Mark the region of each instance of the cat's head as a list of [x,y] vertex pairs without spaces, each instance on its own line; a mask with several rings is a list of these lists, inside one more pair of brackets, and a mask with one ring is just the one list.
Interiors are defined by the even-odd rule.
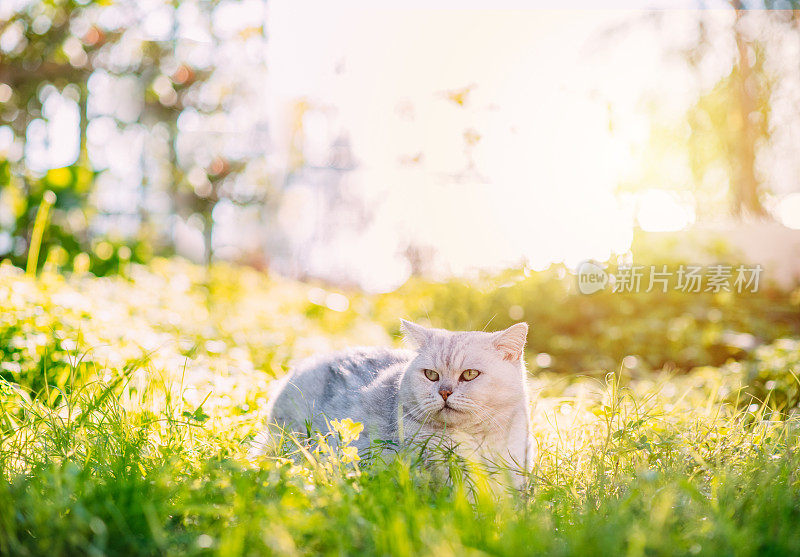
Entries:
[[417,355],[409,365],[403,378],[403,400],[407,417],[427,424],[444,423],[460,426],[484,424],[491,429],[498,416],[506,415],[506,411],[525,401],[525,373],[523,354],[528,328],[527,323],[518,323],[502,331],[491,333],[479,331],[451,331],[427,328],[401,319],[403,335],[417,350]]

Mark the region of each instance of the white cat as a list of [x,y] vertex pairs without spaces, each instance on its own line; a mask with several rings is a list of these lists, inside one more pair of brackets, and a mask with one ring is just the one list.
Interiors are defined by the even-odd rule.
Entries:
[[[388,441],[403,445],[428,442],[428,447],[443,441],[465,459],[486,463],[501,464],[517,471],[512,474],[512,484],[521,489],[533,458],[529,432],[529,403],[523,355],[528,326],[521,322],[499,332],[458,332],[428,328],[403,320],[402,329],[406,338],[416,347],[416,351],[381,349],[356,349],[326,357],[307,360],[283,379],[271,404],[268,421],[285,430],[303,433],[309,430],[328,431],[329,421],[347,418],[364,424],[365,431],[354,444],[362,455],[367,453],[375,441]],[[269,428],[258,438],[262,447],[274,434]]]

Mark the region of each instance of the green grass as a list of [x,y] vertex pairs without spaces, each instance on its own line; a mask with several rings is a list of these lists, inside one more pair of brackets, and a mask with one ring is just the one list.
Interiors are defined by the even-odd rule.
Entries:
[[[162,271],[157,266],[129,279],[60,278],[46,275],[34,281],[15,272],[0,276],[0,292],[9,301],[0,321],[4,369],[0,390],[0,553],[11,555],[151,555],[176,554],[263,555],[659,555],[779,555],[800,554],[800,422],[794,409],[768,391],[761,402],[743,396],[749,367],[732,363],[672,377],[620,367],[618,372],[569,376],[537,375],[530,380],[538,399],[532,411],[538,451],[528,493],[496,495],[480,480],[438,484],[408,455],[379,462],[352,462],[341,453],[324,451],[298,461],[276,456],[253,463],[246,458],[248,443],[261,424],[272,377],[283,373],[289,358],[366,337],[391,343],[386,333],[370,326],[372,316],[362,308],[347,314],[308,312],[307,287],[244,275],[228,281],[194,275],[196,268],[169,265]],[[796,341],[787,340],[752,364],[791,385],[798,356]]]
[[[264,459],[259,466],[246,461],[240,440],[166,406],[160,414],[124,410],[115,395],[119,388],[96,383],[68,394],[62,405],[54,408],[6,383],[4,409],[6,423],[0,463],[5,481],[0,486],[0,551],[13,555],[96,554],[383,554],[406,555],[429,554],[724,554],[755,555],[800,552],[800,495],[797,421],[772,420],[761,411],[709,418],[637,417],[628,392],[592,425],[600,434],[586,438],[574,430],[561,430],[563,445],[541,449],[529,494],[495,497],[485,488],[469,497],[465,485],[440,485],[403,459],[361,467],[331,457],[297,463],[283,459]],[[611,426],[611,435],[602,436],[604,424]]]

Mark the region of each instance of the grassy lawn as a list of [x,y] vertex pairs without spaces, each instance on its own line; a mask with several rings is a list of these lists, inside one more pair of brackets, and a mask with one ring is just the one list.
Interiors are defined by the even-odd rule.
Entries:
[[[0,378],[0,553],[11,555],[197,554],[560,555],[780,555],[800,553],[800,422],[796,413],[800,344],[789,327],[798,314],[795,300],[791,315],[749,309],[767,304],[695,297],[695,307],[676,310],[677,301],[658,306],[673,310],[673,318],[647,316],[647,299],[620,302],[619,314],[614,314],[611,301],[544,296],[565,283],[543,272],[508,286],[508,276],[497,284],[413,285],[396,294],[373,297],[325,290],[220,265],[208,271],[181,262],[157,260],[148,267],[133,267],[125,278],[64,277],[47,273],[34,280],[9,267],[0,268]],[[429,314],[436,325],[482,327],[498,310],[518,304],[534,327],[528,356],[532,392],[538,394],[532,412],[538,451],[528,493],[495,496],[478,477],[446,485],[435,483],[413,460],[405,457],[383,462],[358,462],[334,452],[312,454],[300,462],[278,457],[247,461],[248,442],[262,424],[271,381],[285,372],[290,359],[352,344],[398,344],[396,318]],[[562,367],[610,356],[614,365],[584,365],[582,373],[565,373]],[[756,333],[760,348],[743,349],[731,334]],[[614,349],[627,343],[641,348],[623,361]],[[608,325],[599,331],[584,318],[587,311]],[[568,347],[552,339],[560,336],[574,339]],[[509,318],[497,318],[490,327],[502,327]]]

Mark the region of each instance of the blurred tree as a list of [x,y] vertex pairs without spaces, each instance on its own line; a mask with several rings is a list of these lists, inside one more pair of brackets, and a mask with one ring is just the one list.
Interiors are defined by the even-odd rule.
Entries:
[[748,41],[743,26],[744,15],[741,0],[733,0],[732,5],[736,11],[736,21],[733,28],[733,32],[736,45],[736,64],[731,76],[735,84],[734,106],[738,107],[738,117],[729,119],[737,125],[735,132],[738,139],[735,150],[738,156],[729,162],[733,177],[731,201],[733,215],[740,215],[746,212],[760,216],[766,214],[759,196],[761,184],[755,174],[757,146],[758,139],[767,135],[769,131],[769,101],[770,91],[769,80],[763,68],[763,51],[758,41]]
[[[50,188],[57,193],[56,214],[44,244],[60,244],[70,251],[80,251],[87,240],[80,229],[72,231],[66,226],[65,212],[84,207],[93,176],[86,157],[86,110],[88,95],[87,83],[92,71],[91,57],[105,41],[98,30],[81,38],[75,37],[71,28],[74,14],[85,8],[74,2],[44,2],[29,4],[0,18],[0,119],[6,123],[2,128],[6,152],[0,152],[0,182],[4,210],[0,246],[0,256],[10,256],[19,265],[25,258],[35,213],[45,191]],[[26,156],[29,151],[27,139],[32,125],[46,121],[50,115],[45,108],[46,101],[55,91],[78,105],[80,142],[78,151],[64,167],[52,169],[32,169],[27,165]]]
[[105,273],[115,268],[120,244],[131,244],[133,259],[146,259],[155,251],[171,251],[174,240],[175,215],[201,223],[206,260],[211,260],[215,208],[222,199],[242,205],[262,203],[265,188],[236,180],[250,162],[262,153],[265,142],[257,135],[266,128],[263,116],[249,106],[261,91],[265,35],[263,2],[247,3],[248,13],[235,12],[242,4],[218,0],[172,1],[46,0],[0,5],[0,213],[0,255],[20,264],[25,259],[33,218],[46,189],[58,194],[52,221],[44,240],[43,255],[55,248],[62,265],[83,251],[91,254],[93,272]]
[[[691,131],[688,144],[692,171],[697,183],[703,183],[707,170],[717,167],[725,168],[729,182],[729,201],[731,214],[737,217],[748,215],[762,217],[767,214],[762,202],[764,183],[756,172],[760,144],[770,139],[770,108],[773,77],[767,68],[766,59],[770,54],[770,45],[754,36],[747,25],[748,13],[739,0],[732,0],[731,5],[736,15],[730,30],[735,47],[733,64],[730,71],[709,92],[702,94],[687,116]],[[706,55],[713,54],[714,49],[701,19],[699,23],[699,43],[688,53],[687,60],[696,68],[703,62]],[[781,20],[782,15],[772,19]]]
[[[800,48],[798,1],[794,0],[777,2],[761,0],[746,3],[739,0],[729,0],[730,18],[720,11],[699,9],[690,13],[695,16],[688,33],[673,33],[666,38],[669,53],[677,52],[696,78],[696,97],[679,119],[660,113],[659,95],[655,94],[645,102],[651,119],[649,141],[641,152],[642,168],[640,173],[621,185],[621,191],[636,192],[647,186],[665,189],[693,198],[698,217],[718,218],[723,213],[735,217],[770,217],[764,203],[776,187],[776,136],[800,125],[796,110],[775,112],[776,100],[787,107],[798,85],[796,50],[787,47]],[[648,12],[627,23],[627,27],[648,22],[659,28],[675,29],[676,19],[669,12]],[[609,125],[613,129],[613,110],[610,110]]]

